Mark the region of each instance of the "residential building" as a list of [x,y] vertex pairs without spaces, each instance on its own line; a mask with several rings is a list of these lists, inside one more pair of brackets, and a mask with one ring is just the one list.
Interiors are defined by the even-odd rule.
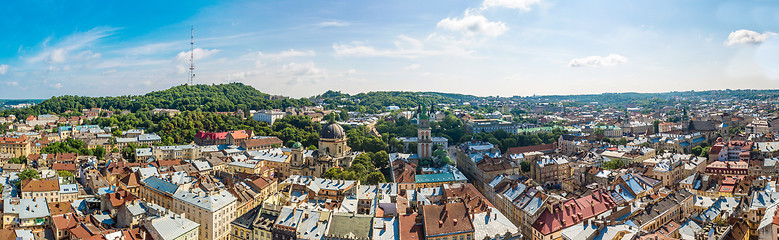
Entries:
[[14,198],[12,199],[5,199],[3,202],[3,228],[32,229],[42,229],[49,225],[49,221],[50,215],[47,203],[45,198],[19,199]]
[[671,193],[666,197],[643,208],[644,209],[639,209],[639,213],[633,215],[632,219],[636,224],[640,228],[647,231],[653,231],[657,229],[670,221],[674,221],[679,222],[691,214],[693,210],[693,202],[694,194],[682,189],[679,190]]
[[60,187],[58,179],[27,179],[21,182],[21,193],[20,191],[21,198],[26,199],[40,198],[44,199],[48,202],[60,202]]
[[173,195],[174,203],[170,209],[178,214],[182,214],[187,218],[199,224],[200,233],[199,238],[203,240],[207,239],[224,240],[229,239],[231,227],[231,222],[238,217],[236,212],[237,208],[237,198],[224,189],[212,190],[207,190],[204,188],[193,187],[186,191],[182,190],[177,192]]
[[541,158],[531,163],[531,175],[535,181],[540,184],[551,185],[561,184],[571,176],[571,173],[569,161],[563,156],[557,156],[553,157],[543,156]]

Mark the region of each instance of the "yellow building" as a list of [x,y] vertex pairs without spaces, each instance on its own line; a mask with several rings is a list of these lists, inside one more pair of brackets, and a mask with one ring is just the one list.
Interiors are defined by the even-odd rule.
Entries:
[[0,153],[8,153],[12,154],[16,158],[24,156],[26,157],[32,153],[31,143],[27,136],[20,136],[18,137],[0,137]]

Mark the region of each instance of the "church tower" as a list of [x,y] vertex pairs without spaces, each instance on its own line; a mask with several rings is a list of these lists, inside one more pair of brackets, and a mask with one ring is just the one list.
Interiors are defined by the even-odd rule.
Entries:
[[419,111],[418,124],[418,145],[417,143],[418,151],[418,155],[420,159],[427,159],[431,157],[432,153],[432,142],[431,135],[430,120],[427,112],[424,106],[421,106]]

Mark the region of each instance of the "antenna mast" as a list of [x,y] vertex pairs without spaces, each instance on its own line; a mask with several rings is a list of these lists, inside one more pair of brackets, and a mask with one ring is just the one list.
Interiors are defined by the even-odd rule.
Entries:
[[190,85],[194,85],[194,79],[195,75],[194,70],[195,70],[194,65],[194,29],[192,25],[191,30],[191,40],[190,44],[191,46],[189,63],[190,61],[189,71],[188,82],[186,82]]

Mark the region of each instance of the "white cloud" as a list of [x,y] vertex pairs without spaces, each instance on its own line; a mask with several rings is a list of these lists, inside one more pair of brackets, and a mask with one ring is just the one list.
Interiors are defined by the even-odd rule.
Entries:
[[258,74],[261,72],[258,70],[250,70],[252,71],[248,71],[236,72],[228,74],[227,78],[225,78],[229,81],[242,81],[251,76],[253,76]]
[[291,85],[299,83],[316,83],[329,77],[327,70],[322,68],[317,67],[314,63],[310,62],[306,63],[297,63],[293,62],[282,66],[276,73],[279,78],[286,80],[287,85]]
[[730,46],[736,44],[759,44],[767,40],[776,35],[776,33],[770,32],[760,33],[750,30],[742,29],[729,33],[728,39],[725,43],[725,45]]
[[495,7],[500,7],[513,9],[517,9],[525,11],[531,10],[531,6],[540,2],[540,0],[485,0],[482,5],[482,8],[485,9]]
[[403,69],[408,70],[415,70],[417,69],[422,65],[418,64],[412,64]]
[[57,83],[50,86],[53,88],[58,89],[59,89],[63,87],[63,84],[61,83]]
[[317,23],[316,26],[325,27],[342,27],[352,25],[348,22],[340,21],[335,20],[337,21],[326,21]]
[[[219,52],[221,50],[217,49],[209,49],[195,48],[194,51],[194,55],[193,54],[194,61],[196,61],[207,58],[208,57]],[[193,52],[193,51],[185,51],[178,54],[176,59],[181,62],[184,61],[188,62],[190,57],[190,53]]]
[[9,65],[4,64],[0,64],[0,75],[4,75],[7,74],[8,68],[9,70]]
[[67,51],[64,49],[56,49],[52,51],[48,57],[47,60],[48,63],[61,63],[65,62]]
[[12,86],[19,86],[19,82],[17,81],[9,81],[11,82],[6,82],[7,85]]
[[178,41],[174,42],[167,42],[147,44],[145,45],[116,50],[115,53],[122,55],[128,55],[132,56],[143,55],[147,55],[160,53],[162,51],[166,51],[171,49],[175,49],[176,46],[182,47],[185,46],[188,46],[189,42],[186,42],[187,45],[182,41]]
[[[112,35],[116,32],[117,28],[98,27],[83,33],[75,33],[66,37],[60,42],[49,46],[50,38],[44,41],[42,45],[43,49],[35,56],[26,59],[27,61],[32,63],[44,61],[50,64],[57,64],[64,63],[69,60],[70,52],[78,51],[87,47],[91,46],[101,39]],[[74,56],[74,58],[82,57],[83,58],[73,60],[84,60],[83,57],[88,57],[85,59],[93,59],[88,56],[94,56],[99,57],[100,55],[89,51],[90,55],[82,55],[83,51],[81,53]]]
[[604,57],[600,56],[591,56],[583,58],[579,58],[571,60],[568,65],[570,67],[591,67],[606,66],[604,67],[619,65],[628,62],[628,60],[626,57],[616,54],[610,54]]
[[[348,44],[336,43],[332,45],[336,55],[345,56],[370,57],[388,57],[411,58],[430,56],[440,56],[444,55],[465,56],[474,53],[464,49],[457,45],[459,43],[455,41],[449,41],[448,39],[436,37],[432,35],[423,41],[418,40],[404,35],[399,35],[393,43],[394,49],[378,49],[365,42],[359,41],[354,41]],[[436,46],[433,48],[428,46]]]
[[186,73],[189,66],[190,53],[194,52],[193,58],[197,68],[197,63],[198,61],[209,57],[219,52],[219,49],[208,49],[196,48],[192,51],[181,52],[177,55],[176,60],[177,64],[176,68],[179,73]]
[[263,58],[268,58],[277,60],[285,58],[298,57],[315,56],[316,52],[312,50],[304,51],[299,51],[292,49],[289,50],[280,52],[281,53],[273,54],[265,54],[261,52],[258,52],[258,55]]
[[453,31],[459,32],[468,36],[481,35],[492,37],[496,37],[502,34],[508,30],[508,28],[505,23],[500,21],[494,22],[490,21],[485,17],[479,13],[474,13],[474,10],[468,8],[462,18],[446,18],[438,22],[437,27]]

